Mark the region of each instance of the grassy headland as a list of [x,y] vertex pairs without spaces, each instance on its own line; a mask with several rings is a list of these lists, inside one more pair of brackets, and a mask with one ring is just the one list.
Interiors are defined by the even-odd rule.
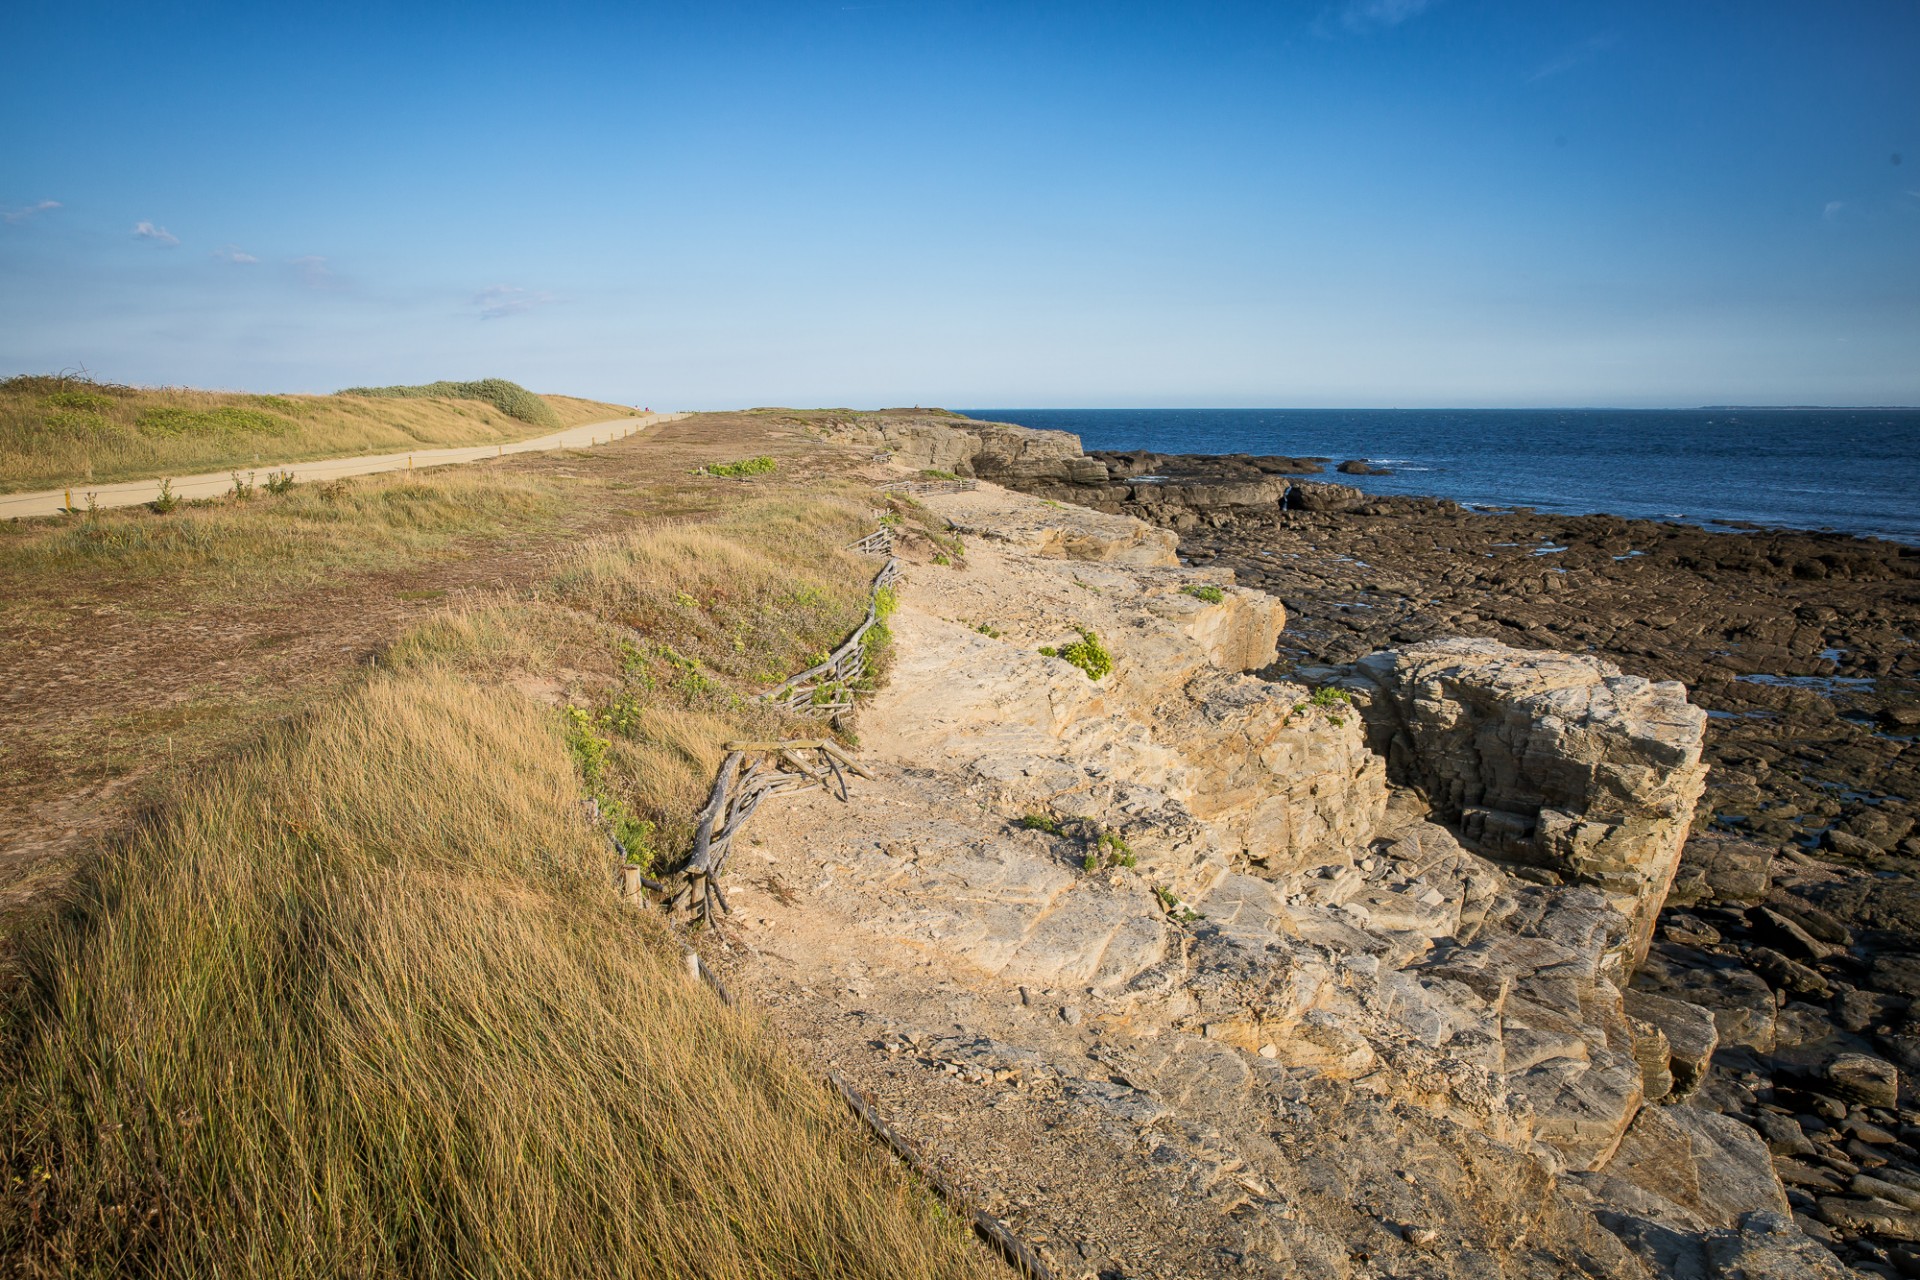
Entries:
[[357,389],[332,395],[259,395],[174,388],[132,388],[76,376],[26,376],[0,380],[0,493],[261,466],[362,453],[398,452],[413,448],[507,443],[580,423],[632,416],[630,407],[560,396],[538,396],[505,380]]
[[[419,616],[368,666],[344,669],[202,764],[155,784],[145,821],[89,855],[55,911],[40,911],[12,941],[19,978],[0,993],[0,1268],[28,1274],[255,1274],[763,1276],[962,1276],[985,1268],[964,1230],[860,1134],[750,1011],[728,1010],[687,980],[663,920],[616,899],[609,828],[659,872],[684,856],[693,817],[728,738],[815,734],[750,697],[839,643],[862,616],[875,562],[843,549],[871,526],[871,491],[812,467],[729,481],[688,474],[734,454],[736,431],[725,426],[660,447],[529,458],[405,477],[378,476],[158,514],[140,509],[22,525],[0,540],[0,578],[30,597],[49,587],[155,611],[185,603],[214,618],[276,584],[385,583],[395,567],[481,545],[520,546],[537,567],[521,587],[481,589]],[[608,520],[607,504],[629,502],[652,520]],[[36,624],[10,609],[7,631]],[[584,509],[602,523],[578,538]]]

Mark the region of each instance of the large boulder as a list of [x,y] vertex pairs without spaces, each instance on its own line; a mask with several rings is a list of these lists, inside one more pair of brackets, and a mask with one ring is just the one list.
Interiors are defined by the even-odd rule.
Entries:
[[974,473],[982,478],[1017,487],[1043,482],[1074,484],[1105,484],[1109,477],[1105,465],[1082,454],[1079,438],[1071,433],[1027,428],[1015,425],[961,420],[953,425],[979,443],[971,462]]
[[1644,957],[1658,912],[1675,873],[1706,775],[1702,757],[1706,715],[1687,701],[1684,685],[1624,675],[1615,665],[1591,656],[1515,649],[1491,640],[1453,639],[1376,653],[1355,664],[1352,687],[1367,719],[1370,744],[1387,758],[1391,778],[1421,790],[1443,819],[1457,823],[1470,844],[1488,857],[1536,866],[1598,889],[1632,922],[1626,956],[1632,965]]

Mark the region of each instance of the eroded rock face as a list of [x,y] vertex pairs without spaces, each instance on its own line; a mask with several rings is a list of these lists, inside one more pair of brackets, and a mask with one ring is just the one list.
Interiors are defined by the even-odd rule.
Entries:
[[1490,640],[1446,640],[1372,655],[1355,664],[1355,679],[1375,749],[1385,755],[1394,778],[1421,789],[1441,814],[1458,823],[1475,847],[1489,856],[1533,865],[1597,888],[1633,923],[1626,945],[1629,965],[1642,959],[1675,872],[1707,771],[1701,761],[1706,716],[1687,702],[1683,685],[1626,676],[1610,663],[1591,657],[1514,649]]
[[[1474,764],[1397,790],[1356,709],[1245,672],[1266,665],[1283,618],[1278,605],[1211,571],[1119,559],[1141,545],[1129,521],[1023,499],[988,487],[927,500],[969,535],[966,566],[917,565],[903,588],[893,673],[860,727],[873,772],[851,810],[817,794],[783,804],[766,829],[767,894],[736,883],[736,902],[774,930],[763,942],[802,992],[842,980],[891,1039],[847,1047],[836,1065],[858,1074],[868,1052],[890,1053],[884,1081],[959,1075],[997,1093],[985,1108],[942,1110],[978,1139],[942,1149],[981,1161],[1009,1132],[995,1119],[1033,1088],[1056,1100],[1060,1169],[1112,1158],[1159,1185],[1128,1206],[1153,1236],[1210,1242],[1180,1272],[1298,1275],[1347,1275],[1360,1252],[1395,1274],[1648,1276],[1657,1265],[1768,1264],[1820,1277],[1825,1252],[1793,1227],[1760,1141],[1674,1103],[1697,1088],[1716,1043],[1750,1010],[1701,1008],[1692,989],[1625,992],[1645,901],[1665,888],[1698,760],[1697,722],[1661,688],[1511,650],[1379,655],[1368,713],[1402,736],[1402,775],[1417,777],[1422,752],[1464,750]],[[1530,867],[1440,823],[1473,809],[1517,815],[1530,804],[1533,830],[1512,824]],[[1102,681],[1037,650],[1094,629],[1115,657]]]

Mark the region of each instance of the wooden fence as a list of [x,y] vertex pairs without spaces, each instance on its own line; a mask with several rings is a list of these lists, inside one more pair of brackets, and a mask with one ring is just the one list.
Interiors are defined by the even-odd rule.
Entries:
[[890,556],[874,579],[866,618],[847,640],[824,661],[797,674],[767,693],[760,695],[759,699],[802,714],[829,715],[852,708],[854,688],[866,675],[865,641],[869,631],[880,622],[881,592],[898,580],[902,572],[900,561]]

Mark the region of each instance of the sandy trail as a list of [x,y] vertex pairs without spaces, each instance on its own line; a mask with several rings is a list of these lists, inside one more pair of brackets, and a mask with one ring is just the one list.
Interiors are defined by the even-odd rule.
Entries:
[[[291,472],[298,481],[311,482],[397,470],[458,464],[513,454],[608,444],[655,425],[688,417],[681,412],[643,415],[580,425],[511,444],[427,449],[284,464],[268,469]],[[142,505],[158,498],[161,480],[156,478],[135,481],[0,495],[0,518],[40,517],[59,514],[75,504],[84,507],[89,498],[100,508]],[[216,497],[232,489],[234,468],[221,471],[171,478],[173,496],[182,499]]]

